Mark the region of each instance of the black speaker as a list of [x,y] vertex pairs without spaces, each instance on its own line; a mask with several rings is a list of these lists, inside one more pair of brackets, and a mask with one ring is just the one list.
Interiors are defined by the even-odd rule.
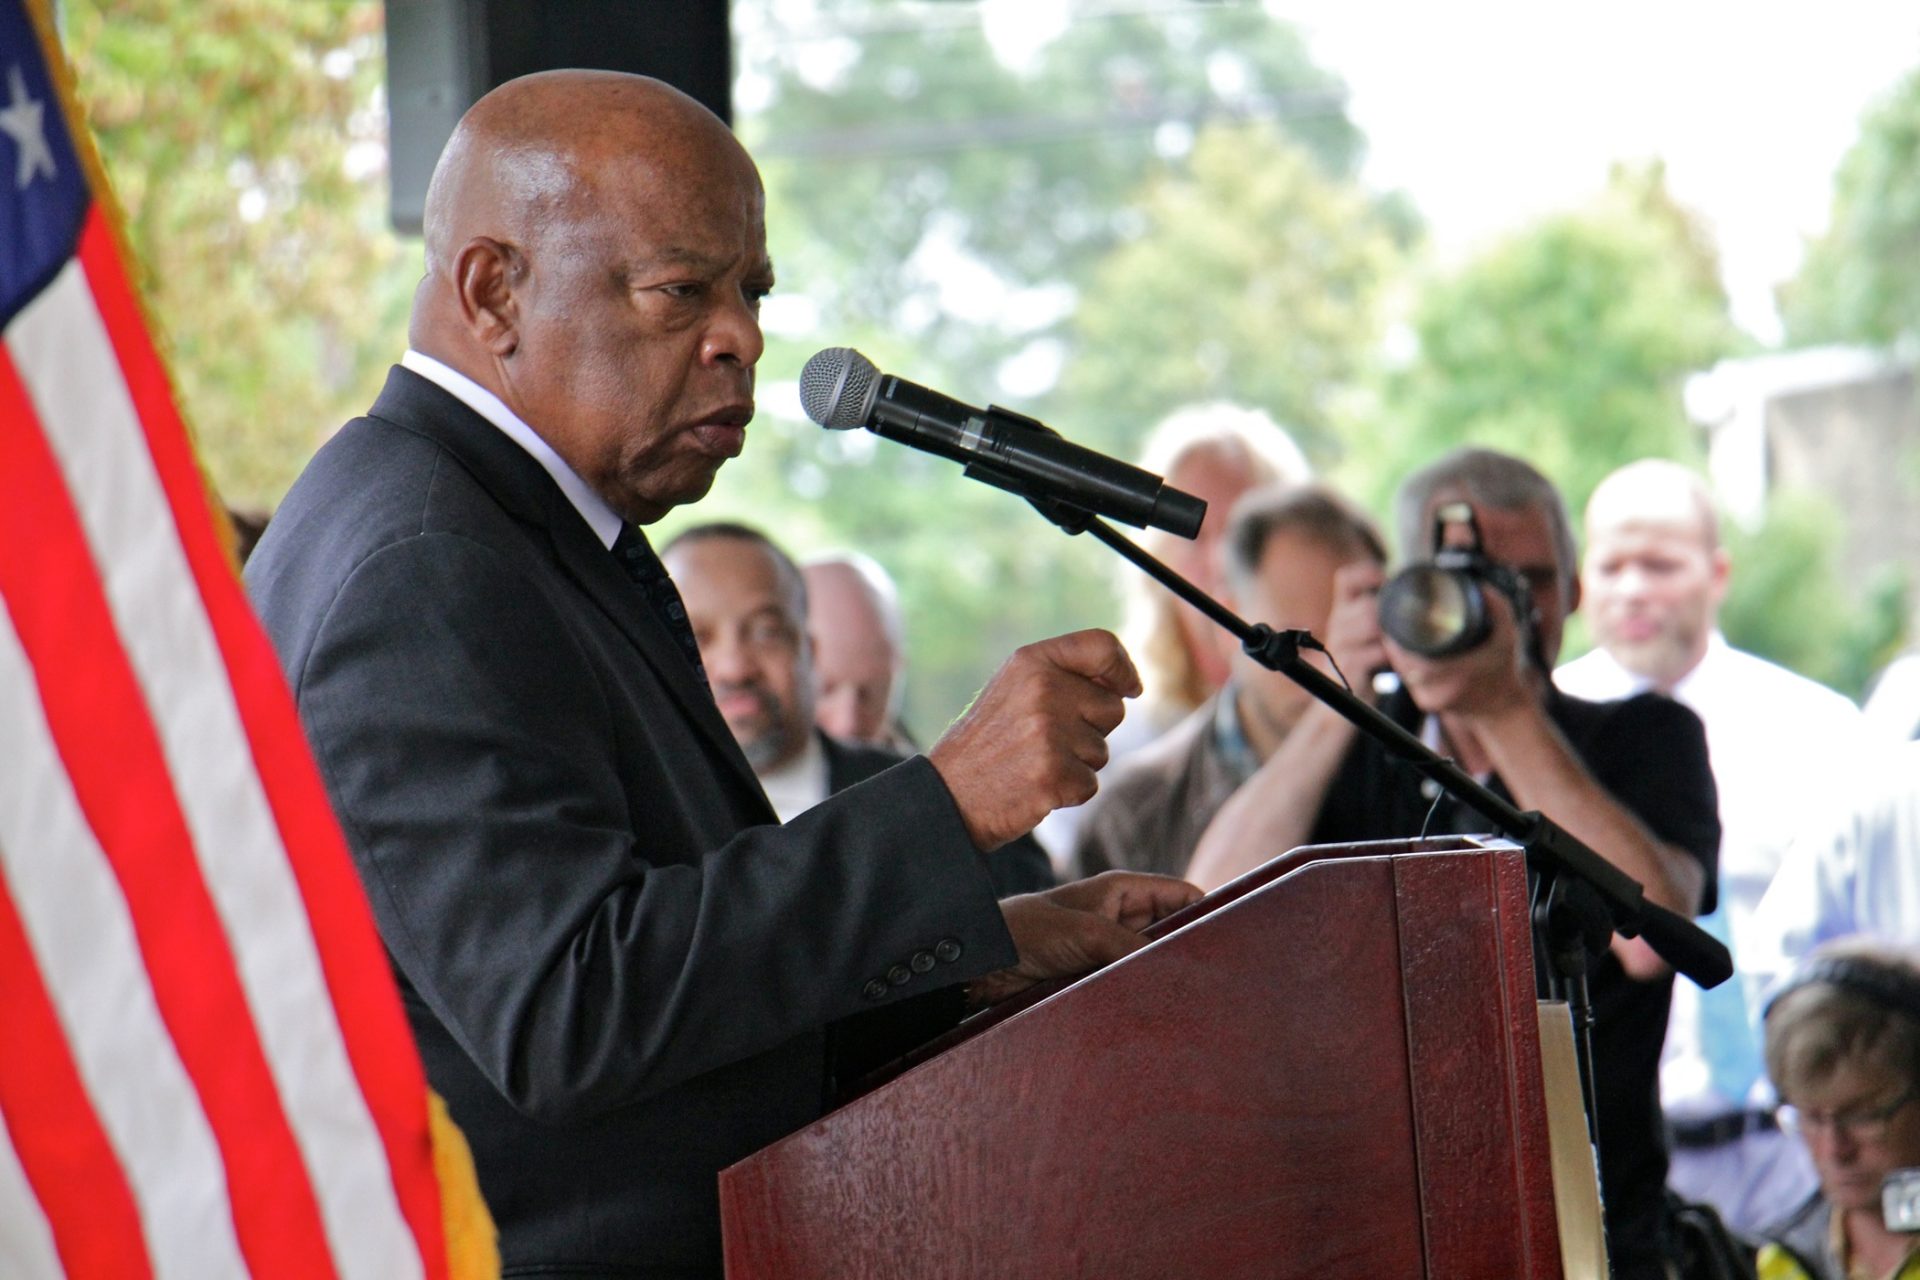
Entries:
[[472,103],[498,84],[533,71],[569,67],[629,71],[653,76],[676,86],[730,122],[731,56],[728,0],[385,0],[392,224],[402,233],[417,234],[421,229],[426,191],[434,163],[460,117]]

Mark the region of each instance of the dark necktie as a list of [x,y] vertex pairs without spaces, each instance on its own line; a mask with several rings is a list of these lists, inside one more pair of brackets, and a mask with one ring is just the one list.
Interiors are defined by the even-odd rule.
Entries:
[[691,627],[681,598],[664,566],[642,533],[634,526],[624,523],[611,548],[617,561],[630,579],[640,590],[657,617],[664,623],[688,659],[704,686],[708,683],[697,640]]

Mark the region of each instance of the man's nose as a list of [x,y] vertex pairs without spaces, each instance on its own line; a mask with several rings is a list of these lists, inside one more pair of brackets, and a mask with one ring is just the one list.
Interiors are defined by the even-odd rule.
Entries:
[[715,316],[703,341],[701,355],[703,362],[711,364],[727,363],[751,370],[764,352],[764,336],[760,326],[757,309],[748,298],[742,296],[728,301]]
[[1629,597],[1639,598],[1645,595],[1649,586],[1649,576],[1639,567],[1630,565],[1620,571],[1616,578],[1615,587],[1618,592]]
[[730,636],[713,635],[700,645],[702,662],[714,682],[740,685],[756,683],[760,674],[759,663],[749,646]]

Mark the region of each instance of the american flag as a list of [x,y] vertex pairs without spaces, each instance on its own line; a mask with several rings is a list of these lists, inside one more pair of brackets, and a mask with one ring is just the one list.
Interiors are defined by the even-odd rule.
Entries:
[[0,1277],[444,1278],[449,1272],[426,1086],[380,944],[268,643],[248,607],[119,246],[116,221],[46,17],[29,0],[0,0]]

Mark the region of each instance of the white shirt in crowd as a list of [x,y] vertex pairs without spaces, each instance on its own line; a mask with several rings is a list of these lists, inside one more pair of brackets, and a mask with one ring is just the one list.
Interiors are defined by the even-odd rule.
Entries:
[[766,773],[757,776],[780,821],[784,823],[822,802],[828,795],[828,763],[819,735],[811,732],[806,735],[804,749],[790,761]]
[[1920,741],[1897,744],[1830,804],[1827,819],[1798,835],[1753,917],[1749,944],[1739,957],[1742,969],[1756,987],[1771,981],[1813,946],[1830,939],[1855,934],[1871,935],[1912,946],[1920,944]]
[[[1876,741],[1855,704],[1827,687],[1732,646],[1716,631],[1701,662],[1674,688],[1673,696],[1704,722],[1723,832],[1718,865],[1719,909],[1700,923],[1730,943],[1737,956],[1746,949],[1754,913],[1795,834],[1820,820],[1822,806],[1856,776]],[[1713,995],[1730,1006],[1721,1010],[1703,1009],[1699,988],[1677,981],[1661,1075],[1663,1106],[1671,1116],[1700,1118],[1739,1110],[1751,1101],[1762,1070],[1743,1004],[1732,1008],[1739,984],[1729,983]],[[1597,649],[1556,671],[1555,681],[1566,693],[1593,700],[1617,699],[1645,691],[1650,682],[1629,672],[1604,651]],[[1709,1045],[1722,1027],[1736,1044]]]

